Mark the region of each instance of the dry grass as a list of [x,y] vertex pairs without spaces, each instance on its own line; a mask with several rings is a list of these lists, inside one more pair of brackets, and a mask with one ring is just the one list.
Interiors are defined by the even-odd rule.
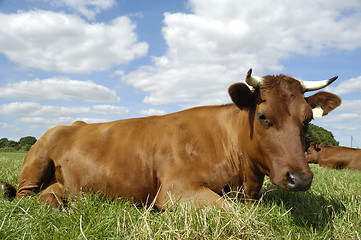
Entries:
[[[122,200],[112,201],[105,200],[94,194],[85,194],[80,198],[72,201],[68,209],[61,211],[55,210],[38,203],[37,196],[10,202],[0,196],[0,239],[361,239],[361,171],[343,170],[339,171],[311,166],[315,176],[313,184],[309,192],[291,193],[285,192],[273,186],[266,180],[263,190],[263,196],[261,200],[247,205],[241,199],[230,199],[232,206],[231,210],[226,213],[212,207],[201,209],[185,204],[180,204],[171,211],[157,211],[152,208],[137,208],[130,203]],[[0,179],[16,184],[24,154],[0,153],[0,162],[2,170],[0,174]]]

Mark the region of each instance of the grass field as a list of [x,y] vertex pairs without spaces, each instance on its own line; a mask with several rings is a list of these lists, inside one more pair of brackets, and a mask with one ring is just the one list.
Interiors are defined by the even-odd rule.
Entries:
[[[311,189],[307,192],[295,193],[284,192],[271,184],[267,178],[262,191],[263,195],[260,201],[250,204],[245,204],[242,200],[232,199],[232,211],[225,213],[211,207],[201,210],[188,205],[180,205],[172,211],[156,211],[145,207],[141,208],[134,207],[131,203],[119,200],[113,202],[102,199],[98,196],[87,194],[77,200],[72,200],[68,209],[63,211],[55,210],[38,203],[38,196],[17,200],[10,202],[0,196],[0,239],[361,239],[361,171],[324,169],[312,164],[312,169],[315,174]],[[0,179],[16,185],[24,153],[0,153]]]

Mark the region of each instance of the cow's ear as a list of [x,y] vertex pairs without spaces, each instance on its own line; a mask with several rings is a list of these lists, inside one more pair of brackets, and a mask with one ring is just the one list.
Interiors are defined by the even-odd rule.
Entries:
[[315,144],[315,149],[317,152],[321,151],[320,144],[321,143],[317,142]]
[[326,115],[331,111],[337,107],[341,104],[341,98],[334,94],[327,92],[325,92],[321,91],[307,98],[306,99],[306,100],[310,105],[313,109],[317,107],[320,107],[323,111],[322,116]]
[[242,83],[238,83],[234,84],[229,87],[228,92],[233,102],[236,106],[242,110],[245,110],[251,108],[252,105],[253,107],[254,101],[254,100],[252,92],[246,84]]

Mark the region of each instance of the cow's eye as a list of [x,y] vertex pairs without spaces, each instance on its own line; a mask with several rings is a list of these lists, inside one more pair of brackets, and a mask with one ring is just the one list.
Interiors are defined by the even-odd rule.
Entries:
[[259,112],[258,117],[259,121],[267,125],[267,126],[271,126],[271,125],[267,118],[264,114],[260,113]]

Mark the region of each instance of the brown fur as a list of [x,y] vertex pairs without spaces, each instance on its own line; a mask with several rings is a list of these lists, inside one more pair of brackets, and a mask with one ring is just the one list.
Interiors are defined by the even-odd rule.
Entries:
[[[136,203],[149,204],[154,201],[155,205],[160,209],[170,206],[179,199],[180,202],[189,201],[202,205],[213,204],[226,208],[227,201],[219,195],[224,186],[231,182],[243,188],[246,198],[257,198],[265,175],[269,175],[272,183],[286,190],[295,191],[306,190],[311,186],[312,174],[305,159],[303,146],[304,136],[303,126],[311,120],[312,114],[311,107],[304,97],[300,83],[290,76],[267,76],[263,86],[252,91],[243,83],[234,84],[228,89],[234,104],[216,106],[198,107],[162,116],[123,120],[106,123],[88,124],[77,122],[70,126],[58,126],[48,131],[39,139],[26,156],[20,173],[17,197],[29,195],[43,190],[42,200],[55,206],[64,204],[68,195],[77,196],[83,191],[95,191],[111,198],[119,197],[131,200]],[[331,99],[338,99],[336,95],[330,94],[318,102],[327,107]]]

